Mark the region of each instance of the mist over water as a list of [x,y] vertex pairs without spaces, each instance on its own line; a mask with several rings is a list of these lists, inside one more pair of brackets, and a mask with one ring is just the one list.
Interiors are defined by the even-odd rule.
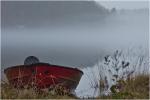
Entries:
[[2,53],[2,69],[10,66],[23,64],[25,58],[32,55],[38,57],[40,61],[45,62],[67,66],[76,67],[84,67],[91,66],[100,59],[102,59],[104,56],[113,52],[117,49],[123,49],[128,48],[134,46],[141,46],[148,50],[149,18],[149,13],[148,9],[130,10],[126,10],[122,11],[118,10],[116,12],[112,12],[105,8],[100,5],[94,4],[96,3],[92,1],[86,2],[72,2],[74,1],[54,2],[51,1],[47,2],[29,2],[2,2],[2,47],[1,45]]

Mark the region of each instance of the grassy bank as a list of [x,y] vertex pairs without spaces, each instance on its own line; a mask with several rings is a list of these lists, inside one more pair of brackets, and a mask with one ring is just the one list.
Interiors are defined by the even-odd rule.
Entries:
[[[94,99],[149,99],[149,75],[139,75],[132,78],[125,80],[127,81],[120,80],[117,85],[112,86],[111,91],[112,93],[108,96],[99,96]],[[33,89],[17,89],[13,88],[7,83],[3,82],[1,85],[1,98],[4,99],[79,99],[79,98],[75,96],[68,93],[63,93],[65,92],[57,89],[57,93],[56,90],[51,91],[47,92],[40,91],[36,91]],[[59,90],[59,95],[58,93]],[[81,97],[80,99],[82,99]]]

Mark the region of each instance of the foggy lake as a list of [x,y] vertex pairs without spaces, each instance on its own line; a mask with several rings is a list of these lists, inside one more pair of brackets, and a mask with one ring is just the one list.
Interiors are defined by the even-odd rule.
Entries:
[[38,57],[41,62],[45,62],[55,64],[74,67],[84,67],[93,66],[96,62],[104,57],[104,56],[113,52],[117,49],[123,49],[128,48],[134,46],[141,46],[148,50],[149,18],[149,13],[148,8],[143,9],[139,9],[127,10],[129,9],[120,10],[116,9],[115,11],[108,9],[101,5],[93,1],[76,1],[78,2],[70,1],[66,1],[62,2],[58,1],[56,2],[52,1],[46,2],[29,2],[27,1],[23,2],[2,2],[2,13],[2,20],[1,49],[1,62],[2,70],[7,67],[23,64],[25,58],[32,55]]

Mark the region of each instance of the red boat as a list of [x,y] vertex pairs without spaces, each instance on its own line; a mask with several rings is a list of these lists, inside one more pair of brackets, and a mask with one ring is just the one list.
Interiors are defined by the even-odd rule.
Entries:
[[4,74],[5,73],[7,78],[8,78],[10,84],[15,87],[16,87],[35,86],[40,89],[49,88],[58,85],[60,85],[72,91],[73,90],[75,90],[83,74],[83,72],[76,68],[65,67],[63,66],[53,65],[46,63],[40,63],[38,59],[33,56],[30,56],[25,60],[24,65],[20,65],[11,67],[4,70]]

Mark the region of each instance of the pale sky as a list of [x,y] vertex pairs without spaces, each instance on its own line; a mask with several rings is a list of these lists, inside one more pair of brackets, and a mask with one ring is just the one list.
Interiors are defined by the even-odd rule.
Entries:
[[148,8],[149,6],[149,1],[147,0],[119,0],[121,1],[117,0],[94,0],[98,3],[99,3],[107,8],[109,8],[110,9],[116,7],[114,8],[121,9],[133,9]]

